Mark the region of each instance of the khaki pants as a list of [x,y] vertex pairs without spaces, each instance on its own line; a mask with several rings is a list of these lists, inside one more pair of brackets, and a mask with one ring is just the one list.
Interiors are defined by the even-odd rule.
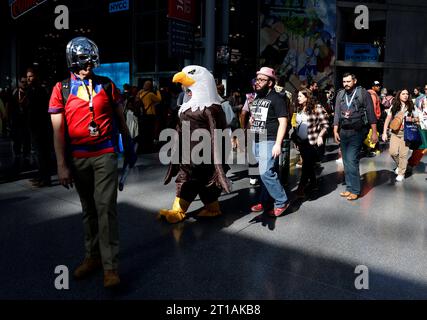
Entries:
[[409,151],[409,147],[407,147],[403,137],[401,138],[394,134],[391,135],[389,152],[391,156],[396,163],[398,168],[399,175],[403,175],[404,176],[406,172],[408,161],[407,157]]
[[117,270],[118,264],[119,242],[117,213],[116,209],[117,203],[117,187],[118,181],[117,156],[114,152],[96,157],[79,159],[74,157],[73,165],[74,163],[73,174],[77,190],[81,201],[83,214],[84,234],[86,257],[101,257],[104,270]]

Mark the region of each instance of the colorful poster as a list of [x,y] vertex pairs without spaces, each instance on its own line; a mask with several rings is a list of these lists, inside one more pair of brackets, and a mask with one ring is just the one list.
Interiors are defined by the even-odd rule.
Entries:
[[329,84],[333,84],[333,75],[335,59],[336,37],[335,33],[336,27],[336,0],[264,0],[261,11],[260,23],[260,65],[274,67],[279,78],[279,84],[292,92],[303,84],[316,80],[321,88]]

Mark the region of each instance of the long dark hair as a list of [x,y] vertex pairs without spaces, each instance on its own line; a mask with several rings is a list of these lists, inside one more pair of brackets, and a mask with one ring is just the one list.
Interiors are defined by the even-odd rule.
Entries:
[[399,90],[395,96],[395,99],[393,99],[391,110],[393,116],[397,114],[400,110],[402,105],[402,103],[400,99],[400,96],[403,91],[407,91],[409,95],[408,101],[405,104],[407,108],[407,111],[412,114],[412,113],[414,110],[414,106],[413,101],[412,101],[410,92],[408,89],[404,88],[404,89]]
[[300,105],[298,102],[298,95],[300,92],[307,98],[306,107],[306,111],[308,114],[312,114],[314,111],[316,105],[313,96],[312,91],[307,88],[303,88],[297,91],[297,93],[295,103],[296,108],[297,112],[299,112],[304,109],[304,105]]

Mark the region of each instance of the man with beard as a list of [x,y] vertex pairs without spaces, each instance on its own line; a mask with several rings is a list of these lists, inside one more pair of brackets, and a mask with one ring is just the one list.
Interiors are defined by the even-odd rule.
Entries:
[[315,98],[316,102],[320,102],[318,101],[319,99],[319,90],[318,83],[316,81],[312,81],[309,86],[310,91],[312,92],[312,96]]
[[277,171],[279,156],[281,154],[282,144],[286,131],[287,126],[288,108],[284,100],[274,89],[277,78],[273,69],[266,67],[262,67],[257,73],[255,85],[256,93],[256,97],[250,107],[251,115],[251,130],[255,135],[254,154],[259,163],[259,169],[261,184],[261,191],[259,203],[251,207],[252,212],[259,212],[270,209],[267,214],[276,217],[282,215],[286,210],[290,204],[285,191],[279,180],[279,176]]
[[[379,81],[374,81],[372,85],[371,89],[367,90],[368,92],[371,96],[373,103],[375,115],[377,119],[377,130],[380,132],[384,131],[383,130],[384,122],[384,118],[382,118],[381,102],[380,95],[379,97],[381,90],[381,85]],[[379,147],[379,143],[378,143],[373,147],[369,148],[367,155],[370,157],[374,157],[380,153]]]
[[348,73],[343,75],[343,83],[344,89],[341,89],[337,94],[334,119],[334,133],[335,141],[340,144],[343,159],[346,187],[346,191],[339,194],[350,201],[358,199],[361,192],[359,161],[359,153],[361,149],[363,141],[371,126],[372,130],[371,143],[378,143],[377,126],[376,128],[377,119],[375,114],[372,100],[369,93],[365,89],[360,86],[356,87],[357,80],[355,75]]

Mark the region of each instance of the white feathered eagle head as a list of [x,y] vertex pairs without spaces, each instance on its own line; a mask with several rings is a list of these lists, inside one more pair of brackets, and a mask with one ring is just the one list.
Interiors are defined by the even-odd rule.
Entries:
[[196,65],[190,65],[182,69],[182,71],[174,75],[173,80],[174,83],[180,83],[187,88],[191,90],[192,95],[190,100],[182,104],[179,113],[184,112],[190,108],[194,111],[198,109],[202,110],[215,104],[221,105],[222,98],[218,95],[215,81],[212,74],[204,67]]

